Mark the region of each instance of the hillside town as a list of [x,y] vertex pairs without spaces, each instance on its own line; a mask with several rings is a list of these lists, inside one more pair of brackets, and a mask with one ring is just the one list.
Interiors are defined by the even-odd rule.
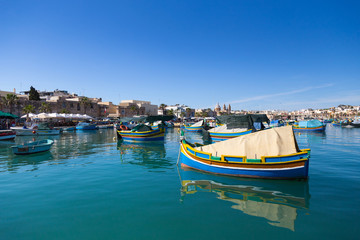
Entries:
[[39,91],[32,87],[27,91],[17,93],[15,89],[12,91],[6,91],[0,90],[0,110],[6,112],[21,116],[28,113],[39,113],[43,112],[48,113],[52,112],[59,113],[86,114],[94,118],[113,118],[141,116],[174,115],[177,119],[192,118],[198,118],[213,117],[223,115],[254,114],[266,114],[269,119],[277,119],[300,120],[312,118],[323,119],[330,119],[334,118],[339,119],[352,118],[360,114],[360,106],[340,105],[324,109],[303,109],[294,111],[274,110],[264,110],[260,111],[248,110],[233,110],[230,104],[223,104],[222,108],[218,102],[214,108],[198,109],[182,104],[168,105],[164,103],[157,105],[145,100],[123,100],[116,104],[112,102],[103,102],[101,97],[95,98],[84,96],[80,96],[75,93],[70,93],[65,90],[43,91]]

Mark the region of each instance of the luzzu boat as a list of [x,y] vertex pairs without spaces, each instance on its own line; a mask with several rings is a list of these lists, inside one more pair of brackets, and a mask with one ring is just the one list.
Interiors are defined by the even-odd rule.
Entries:
[[164,139],[164,130],[160,129],[153,129],[149,126],[148,126],[141,124],[132,129],[130,130],[131,129],[126,130],[126,129],[117,130],[117,134],[119,139],[123,139],[125,141],[138,142],[142,142],[163,141]]
[[183,127],[186,131],[197,132],[202,132],[203,127],[204,123],[204,120],[200,120],[202,121],[199,121],[191,125],[184,125]]
[[341,126],[341,122],[336,120],[335,119],[332,123],[333,126]]
[[293,125],[294,132],[295,131],[313,131],[320,132],[325,131],[326,127],[326,124],[321,123],[319,120],[314,119],[312,120],[300,121],[297,125]]
[[310,149],[299,150],[291,125],[283,127],[269,129],[257,132],[220,142],[204,146],[196,146],[191,144],[185,140],[182,140],[180,145],[181,149],[180,160],[182,166],[216,174],[244,177],[259,178],[285,179],[308,178],[308,173]]
[[254,125],[257,125],[260,130],[265,128],[263,122],[269,123],[269,120],[266,115],[262,114],[250,114],[246,115],[221,116],[217,117],[217,127],[209,130],[208,131],[210,138],[214,142],[227,140],[244,135],[257,131]]

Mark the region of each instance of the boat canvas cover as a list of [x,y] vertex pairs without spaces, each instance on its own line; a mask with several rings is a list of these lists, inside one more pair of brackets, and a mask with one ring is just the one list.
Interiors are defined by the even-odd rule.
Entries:
[[314,119],[315,120],[300,121],[299,123],[299,127],[312,128],[316,127],[320,127],[324,125],[318,120]]
[[273,156],[286,155],[295,153],[300,152],[291,126],[283,126],[285,127],[274,128],[256,132],[213,144],[194,148],[204,152],[210,153],[214,156],[228,155],[235,156],[245,156],[249,159],[259,159],[263,156]]
[[196,124],[191,125],[191,127],[199,127],[203,125],[203,120],[200,121],[195,123]]
[[236,128],[228,129],[226,123],[225,125],[219,126],[212,129],[208,130],[208,132],[217,133],[229,133],[238,132],[242,132],[247,130],[247,128]]
[[240,128],[253,129],[255,128],[254,124],[255,122],[260,123],[261,126],[263,122],[270,123],[270,121],[266,115],[264,114],[248,114],[246,115],[228,115],[218,116],[217,119],[221,124],[227,124],[227,129]]

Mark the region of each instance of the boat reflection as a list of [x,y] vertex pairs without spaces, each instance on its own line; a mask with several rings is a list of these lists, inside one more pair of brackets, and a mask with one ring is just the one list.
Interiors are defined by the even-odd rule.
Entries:
[[166,150],[163,142],[156,142],[136,143],[132,143],[124,141],[118,141],[117,148],[120,152],[120,158],[123,163],[127,163],[131,164],[144,166],[152,170],[164,168],[172,168],[174,164],[173,162],[166,158]]
[[300,209],[308,209],[310,196],[308,182],[304,181],[263,180],[227,177],[208,174],[188,169],[185,170],[179,169],[181,185],[181,201],[184,201],[186,195],[201,192],[215,193],[218,199],[233,203],[232,208],[240,211],[248,215],[260,217],[267,219],[269,224],[273,226],[285,228],[295,231],[295,221],[297,217],[297,211]]

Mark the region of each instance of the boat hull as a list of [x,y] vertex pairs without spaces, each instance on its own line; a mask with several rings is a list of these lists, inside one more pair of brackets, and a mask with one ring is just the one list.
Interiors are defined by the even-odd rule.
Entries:
[[183,126],[183,127],[186,131],[193,132],[202,132],[203,126],[194,127],[188,126]]
[[76,130],[96,130],[96,126],[94,125],[90,125],[92,126],[76,126]]
[[209,132],[209,137],[210,135],[211,140],[215,142],[222,141],[237,137],[251,133],[253,131],[250,129],[245,131],[239,132],[228,133],[224,132],[215,133],[213,132]]
[[310,128],[301,127],[293,126],[293,130],[296,131],[301,131],[316,132],[322,132],[326,130],[326,125],[323,126]]
[[11,131],[8,130],[4,131],[0,131],[0,140],[11,140],[15,138],[16,134],[14,131]]
[[12,147],[13,153],[17,155],[25,155],[39,153],[49,151],[52,145],[53,145],[53,141],[51,140],[44,140],[46,141],[33,142],[33,143],[15,146]]
[[17,129],[13,129],[16,133],[17,136],[25,136],[42,135],[58,135],[60,134],[60,130],[58,129],[51,129],[47,130],[37,129],[26,129],[21,128]]
[[309,159],[308,160],[309,152],[305,151],[300,154],[295,154],[286,156],[272,157],[264,157],[264,163],[240,162],[245,160],[244,159],[229,156],[221,160],[214,161],[210,159],[212,157],[206,153],[199,152],[195,153],[194,149],[189,148],[188,145],[181,143],[181,151],[180,158],[181,166],[191,168],[210,173],[240,177],[277,179],[299,179],[308,177]]
[[124,141],[133,142],[144,142],[163,141],[164,139],[164,131],[163,131],[159,129],[155,130],[143,132],[139,132],[123,131],[117,131],[118,137],[124,140]]

